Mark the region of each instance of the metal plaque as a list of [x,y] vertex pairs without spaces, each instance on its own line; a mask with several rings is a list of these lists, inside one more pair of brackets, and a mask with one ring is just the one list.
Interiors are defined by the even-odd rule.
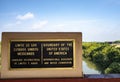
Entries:
[[63,39],[63,40],[61,39],[60,41],[56,40],[50,40],[52,41],[47,40],[43,41],[24,41],[26,40],[18,41],[10,41],[10,66],[11,70],[13,68],[58,68],[69,67],[73,67],[73,63],[74,57],[73,58],[74,48],[75,48],[74,45],[74,40],[70,40],[68,39],[67,41]]

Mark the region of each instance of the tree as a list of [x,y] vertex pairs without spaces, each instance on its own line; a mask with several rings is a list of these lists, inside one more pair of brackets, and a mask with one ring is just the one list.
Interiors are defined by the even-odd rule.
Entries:
[[114,43],[120,43],[120,40],[116,40],[118,41],[114,41]]
[[[113,66],[118,67],[120,68],[119,66],[120,62],[120,48],[116,48],[116,47],[111,45],[107,43],[102,43],[90,42],[90,43],[88,42],[86,43],[84,43],[83,46],[83,57],[88,60],[88,61],[93,63],[95,64],[97,69],[100,71],[102,72],[100,73],[110,73],[115,71],[112,70],[116,68],[112,67]],[[118,72],[119,74],[119,70],[118,68],[115,72],[116,73]],[[117,63],[114,63],[115,62]],[[116,65],[118,66],[115,66]]]
[[119,74],[120,72],[120,63],[118,62],[113,62],[107,69],[106,67],[105,74],[114,73],[114,74],[117,73]]

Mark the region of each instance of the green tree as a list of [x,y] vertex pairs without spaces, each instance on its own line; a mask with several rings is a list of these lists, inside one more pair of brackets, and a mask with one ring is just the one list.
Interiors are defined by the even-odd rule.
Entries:
[[113,43],[120,43],[120,40],[116,40],[118,41],[114,41]]
[[107,55],[111,62],[120,62],[120,49],[118,48],[112,47],[111,50],[110,48],[107,54]]
[[[88,43],[84,43],[83,46],[83,57],[89,61],[90,62],[94,63],[96,66],[97,70],[101,71],[101,73],[114,73],[113,68],[114,69],[112,66],[118,67],[120,68],[119,66],[120,62],[120,48],[116,48],[116,47],[111,45],[107,43],[102,43],[90,42],[86,42]],[[116,70],[115,73],[119,73],[119,70]],[[114,64],[115,61],[117,64]],[[111,72],[112,70],[113,72]]]
[[116,73],[120,73],[120,63],[116,62],[114,62],[111,64],[110,65],[107,69],[106,67],[105,74],[114,73],[115,74]]

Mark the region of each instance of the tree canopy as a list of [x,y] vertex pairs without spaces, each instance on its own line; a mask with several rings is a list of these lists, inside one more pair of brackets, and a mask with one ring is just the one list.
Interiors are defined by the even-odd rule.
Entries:
[[88,62],[93,62],[96,66],[99,71],[104,74],[115,73],[120,73],[120,48],[116,48],[116,47],[111,45],[107,43],[92,42],[84,42],[83,45],[83,57],[88,60],[90,61]]

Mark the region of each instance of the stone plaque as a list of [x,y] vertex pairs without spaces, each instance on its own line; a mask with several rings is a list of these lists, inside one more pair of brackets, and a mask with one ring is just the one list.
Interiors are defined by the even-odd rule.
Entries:
[[2,63],[1,78],[54,78],[73,77],[82,77],[82,34],[77,32],[71,33],[73,32],[59,33],[61,32],[55,33],[44,33],[22,32],[15,33],[11,32],[6,32],[2,33]]

